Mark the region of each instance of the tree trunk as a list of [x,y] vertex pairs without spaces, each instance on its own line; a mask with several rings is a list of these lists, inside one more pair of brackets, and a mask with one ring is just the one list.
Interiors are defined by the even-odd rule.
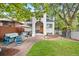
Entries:
[[71,31],[72,30],[68,29],[66,31],[66,36],[67,38],[71,38]]
[[62,31],[62,36],[67,38],[71,38],[71,30],[70,29],[66,29]]
[[65,37],[66,37],[66,29],[65,27],[62,31],[62,36]]
[[66,37],[66,32],[64,31],[62,31],[62,36],[65,37]]

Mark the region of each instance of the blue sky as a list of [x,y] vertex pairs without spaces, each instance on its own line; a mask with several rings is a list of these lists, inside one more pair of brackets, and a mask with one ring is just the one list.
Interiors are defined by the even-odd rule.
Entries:
[[34,12],[34,8],[29,2],[27,5],[27,8],[31,8],[31,11]]

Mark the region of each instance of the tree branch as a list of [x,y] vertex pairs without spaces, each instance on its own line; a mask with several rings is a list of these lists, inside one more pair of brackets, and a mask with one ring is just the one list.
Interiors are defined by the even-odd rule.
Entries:
[[67,11],[68,17],[70,18],[71,17],[69,5],[66,3]]
[[67,21],[64,17],[62,17],[60,13],[55,10],[54,10],[57,15],[64,21],[66,25],[69,25]]
[[64,18],[58,13],[59,17],[64,21],[66,25],[69,25],[66,19]]
[[72,15],[71,18],[73,19],[75,15],[79,8],[79,4],[78,4],[75,9],[75,10]]
[[62,9],[63,17],[66,21],[67,19],[66,20],[65,8],[63,3],[62,6],[63,8]]

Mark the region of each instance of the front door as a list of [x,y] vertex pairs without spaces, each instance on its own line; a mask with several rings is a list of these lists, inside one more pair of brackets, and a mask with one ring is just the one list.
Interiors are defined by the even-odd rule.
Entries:
[[43,33],[43,23],[39,21],[39,22],[36,23],[36,33]]

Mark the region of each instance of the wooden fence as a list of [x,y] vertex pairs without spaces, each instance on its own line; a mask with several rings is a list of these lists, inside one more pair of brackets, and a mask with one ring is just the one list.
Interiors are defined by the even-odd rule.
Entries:
[[0,26],[0,41],[2,41],[5,33],[14,33],[15,32],[20,34],[23,30],[24,32],[24,29],[20,27],[14,27],[4,26]]

